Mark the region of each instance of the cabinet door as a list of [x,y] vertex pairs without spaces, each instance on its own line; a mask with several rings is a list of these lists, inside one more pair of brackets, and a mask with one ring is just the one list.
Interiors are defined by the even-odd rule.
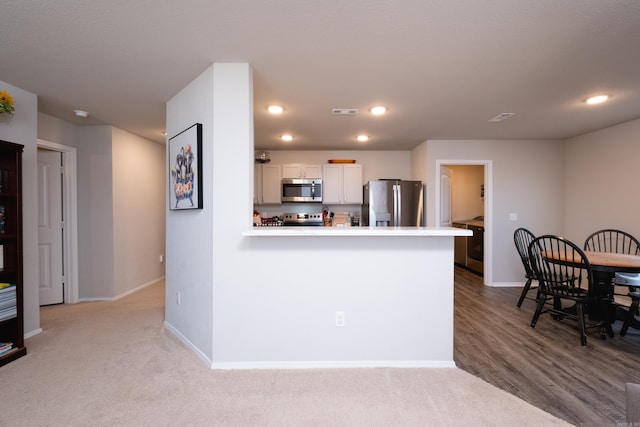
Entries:
[[301,169],[302,177],[305,178],[314,178],[321,179],[322,177],[322,169],[320,165],[302,165]]
[[282,178],[322,178],[322,167],[319,165],[313,165],[301,164],[295,163],[297,164],[286,164],[282,165]]
[[283,165],[282,166],[282,178],[300,178],[301,176],[301,168],[300,170],[301,165],[299,164],[285,164]]
[[362,204],[363,200],[363,176],[362,165],[351,164],[349,165],[344,165],[342,174],[343,180],[343,203],[348,204]]
[[282,169],[279,165],[263,165],[262,174],[262,203],[267,204],[281,204],[281,191]]
[[331,165],[325,165],[323,169],[323,204],[338,204],[342,202],[342,166],[330,164]]

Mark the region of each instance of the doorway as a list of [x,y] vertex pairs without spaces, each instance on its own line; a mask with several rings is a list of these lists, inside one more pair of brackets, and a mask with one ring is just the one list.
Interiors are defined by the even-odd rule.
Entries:
[[[77,226],[77,157],[76,148],[42,140],[38,140],[39,175],[40,177],[40,152],[50,155],[49,163],[59,161],[59,193],[45,191],[58,199],[52,201],[50,196],[40,197],[44,192],[40,184],[52,180],[38,179],[39,211],[42,203],[48,204],[45,210],[60,210],[61,227],[59,229],[59,235],[47,236],[46,233],[38,236],[40,264],[45,264],[40,266],[40,282],[47,284],[49,272],[53,272],[54,277],[58,273],[47,264],[48,260],[59,260],[62,277],[61,290],[46,289],[50,286],[43,286],[45,292],[40,295],[41,300],[39,305],[45,305],[53,303],[78,303],[78,259]],[[62,301],[53,302],[49,298],[57,298],[50,293],[62,293]],[[46,253],[46,252],[58,251],[58,254]],[[53,236],[53,242],[46,240]]]
[[[492,270],[491,266],[492,254],[492,222],[491,218],[492,194],[492,162],[488,160],[436,160],[437,177],[435,202],[436,223],[444,227],[443,221],[449,220],[450,226],[460,226],[461,223],[470,223],[472,227],[483,227],[482,239],[474,239],[475,245],[465,247],[465,259],[469,260],[474,269],[481,272],[485,284],[489,286],[492,282]],[[477,238],[481,229],[474,228],[474,234]],[[451,193],[446,194],[447,187]],[[469,228],[466,224],[464,228]]]

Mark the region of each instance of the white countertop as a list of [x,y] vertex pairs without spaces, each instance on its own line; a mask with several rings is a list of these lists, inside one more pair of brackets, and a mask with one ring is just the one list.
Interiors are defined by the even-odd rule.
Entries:
[[318,227],[297,227],[253,227],[252,229],[242,232],[242,236],[344,236],[365,237],[363,236],[390,237],[406,236],[421,237],[466,236],[471,236],[473,231],[465,229],[450,227]]

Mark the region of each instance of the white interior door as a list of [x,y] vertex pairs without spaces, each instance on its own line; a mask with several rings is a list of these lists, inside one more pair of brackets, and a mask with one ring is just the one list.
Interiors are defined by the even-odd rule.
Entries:
[[440,175],[440,227],[452,227],[451,210],[451,180],[453,172],[451,168],[441,165]]
[[60,152],[38,149],[38,211],[39,267],[39,290],[40,306],[64,303],[63,257],[62,186],[62,156]]

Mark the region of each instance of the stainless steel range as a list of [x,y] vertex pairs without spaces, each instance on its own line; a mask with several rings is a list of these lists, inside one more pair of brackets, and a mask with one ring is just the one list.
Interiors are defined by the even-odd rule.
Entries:
[[283,217],[283,226],[323,226],[323,213],[284,213],[282,219]]

